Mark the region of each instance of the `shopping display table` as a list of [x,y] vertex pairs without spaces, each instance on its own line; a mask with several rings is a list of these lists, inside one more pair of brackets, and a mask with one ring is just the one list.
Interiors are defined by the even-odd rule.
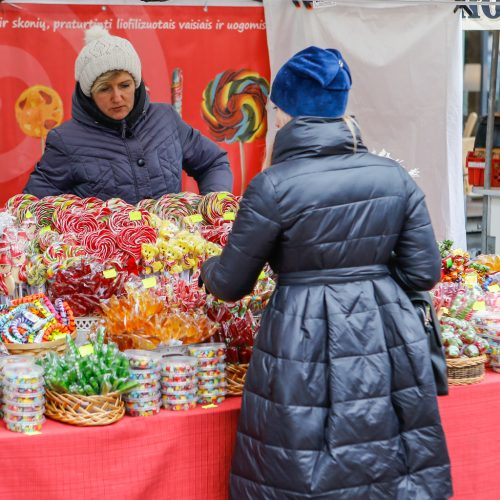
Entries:
[[[5,500],[78,500],[82,499],[131,500],[167,499],[172,500],[222,500],[227,498],[229,469],[241,399],[230,398],[216,408],[204,409],[200,408],[187,412],[170,412],[162,410],[158,416],[138,418],[126,417],[112,426],[80,428],[47,420],[41,434],[29,436],[11,432],[0,426],[0,499]],[[462,387],[451,387],[449,396],[438,399],[451,457],[455,494],[454,500],[494,500],[499,498],[497,478],[500,468],[500,374],[488,372],[486,380],[480,384]]]
[[228,477],[240,405],[240,398],[230,398],[214,410],[199,408],[186,412],[172,412],[164,410],[154,417],[126,417],[114,424],[102,427],[76,427],[48,420],[43,425],[42,433],[38,435],[26,435],[10,432],[0,423],[0,499],[5,500],[184,500],[222,500],[228,497]]
[[498,478],[500,474],[500,374],[488,370],[485,380],[479,384],[464,386],[452,386],[448,396],[438,398],[440,411],[446,436],[452,464],[452,473],[455,495],[453,500],[496,500],[500,498]]

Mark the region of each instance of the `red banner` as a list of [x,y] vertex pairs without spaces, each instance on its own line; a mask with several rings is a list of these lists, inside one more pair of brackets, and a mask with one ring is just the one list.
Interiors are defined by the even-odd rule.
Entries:
[[[143,77],[153,102],[172,102],[181,113],[184,120],[227,150],[235,179],[234,192],[240,194],[243,186],[260,170],[264,155],[265,141],[265,103],[268,92],[269,65],[263,7],[211,7],[206,11],[201,7],[69,5],[20,4],[16,5],[0,4],[0,203],[22,190],[32,169],[42,154],[44,139],[50,128],[71,117],[71,98],[74,88],[74,62],[83,45],[83,32],[94,23],[103,24],[112,34],[129,39],[138,52],[142,62]],[[184,189],[196,190],[196,182],[185,177]],[[261,127],[250,129],[247,117],[261,121]],[[231,92],[222,91],[224,85],[231,86]],[[62,102],[63,114],[56,108]]]

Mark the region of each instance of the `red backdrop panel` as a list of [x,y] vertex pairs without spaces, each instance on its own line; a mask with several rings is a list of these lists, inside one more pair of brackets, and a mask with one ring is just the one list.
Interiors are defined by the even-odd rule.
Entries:
[[[93,22],[103,23],[114,34],[129,39],[140,55],[143,67],[143,76],[153,101],[171,102],[171,82],[173,69],[180,68],[183,74],[182,115],[187,122],[210,138],[210,130],[202,117],[201,106],[204,89],[221,71],[247,69],[269,80],[269,66],[263,7],[211,7],[205,12],[203,7],[67,5],[24,4],[13,6],[1,3],[0,10],[0,203],[21,190],[42,152],[42,139],[25,135],[16,121],[15,104],[19,96],[26,88],[40,84],[54,89],[61,97],[64,108],[64,119],[71,118],[71,98],[74,87],[74,61],[82,47],[84,30]],[[246,184],[260,169],[264,154],[264,136],[241,146],[237,143],[219,143],[228,152],[235,179],[234,192],[239,195],[242,189],[240,164],[242,152],[245,156],[246,172]],[[184,189],[197,190],[194,181],[185,178]]]

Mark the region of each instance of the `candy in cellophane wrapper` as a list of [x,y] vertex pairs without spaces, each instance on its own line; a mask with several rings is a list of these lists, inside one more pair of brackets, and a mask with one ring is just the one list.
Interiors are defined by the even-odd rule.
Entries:
[[485,298],[485,294],[479,285],[472,286],[468,286],[458,283],[438,283],[431,292],[434,306],[439,316],[447,316],[469,320],[475,312],[486,308]]
[[87,260],[81,260],[66,268],[58,270],[50,280],[47,288],[49,297],[58,297],[68,302],[76,316],[90,316],[102,313],[101,302],[114,296],[119,297],[125,294],[125,286],[130,277],[129,273],[120,269],[118,264],[103,265]]
[[226,303],[219,301],[215,298],[209,297],[207,301],[207,314],[209,318],[218,323],[219,327],[216,334],[211,339],[216,342],[223,342],[227,345],[226,354],[226,363],[248,363],[251,357],[254,343],[254,339],[258,331],[259,323],[257,319],[248,308],[247,305],[240,301],[235,303]]
[[29,224],[20,224],[16,221],[14,216],[5,211],[0,211],[0,296],[9,296],[11,297],[15,295],[17,285],[21,283],[20,272],[25,260],[25,253],[29,238]]
[[191,343],[203,341],[213,335],[216,326],[204,314],[200,314],[195,311],[187,312],[170,308],[163,297],[159,297],[150,289],[145,289],[139,281],[127,284],[127,296],[118,298],[114,296],[102,305],[104,323],[109,337],[118,344],[121,350],[130,349],[141,349],[152,350],[162,345],[167,345],[173,341],[179,341],[183,343]]
[[475,316],[486,309],[485,294],[479,285],[471,286],[466,286],[456,283],[439,283],[432,292],[435,307],[439,311],[441,331],[441,338],[447,358],[475,357],[488,352],[489,344],[484,335],[480,335],[474,323]]

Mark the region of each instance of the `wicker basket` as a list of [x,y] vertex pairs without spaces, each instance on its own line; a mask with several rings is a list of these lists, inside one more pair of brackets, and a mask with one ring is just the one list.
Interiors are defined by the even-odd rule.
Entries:
[[82,426],[101,426],[111,424],[121,419],[125,413],[125,406],[120,394],[112,393],[105,395],[86,396],[74,394],[62,394],[47,390],[46,393],[46,408],[45,415],[49,418],[73,425]]
[[226,371],[227,393],[228,396],[241,396],[243,392],[243,389],[246,377],[247,370],[249,365],[247,364],[226,364]]
[[472,358],[447,359],[448,384],[453,385],[467,385],[481,382],[485,376],[485,364],[488,358],[484,355]]
[[81,345],[87,343],[89,340],[90,335],[94,333],[98,326],[101,320],[101,316],[83,316],[81,317],[75,317],[75,324],[77,333],[77,337],[76,341],[77,345]]
[[[20,344],[12,343],[6,343],[4,344],[11,355],[16,355],[20,354],[37,356],[41,357],[49,351],[55,351],[61,354],[65,352],[67,348],[66,337],[61,338],[53,341],[37,343]],[[73,340],[76,338],[77,333],[75,331],[71,336]]]

